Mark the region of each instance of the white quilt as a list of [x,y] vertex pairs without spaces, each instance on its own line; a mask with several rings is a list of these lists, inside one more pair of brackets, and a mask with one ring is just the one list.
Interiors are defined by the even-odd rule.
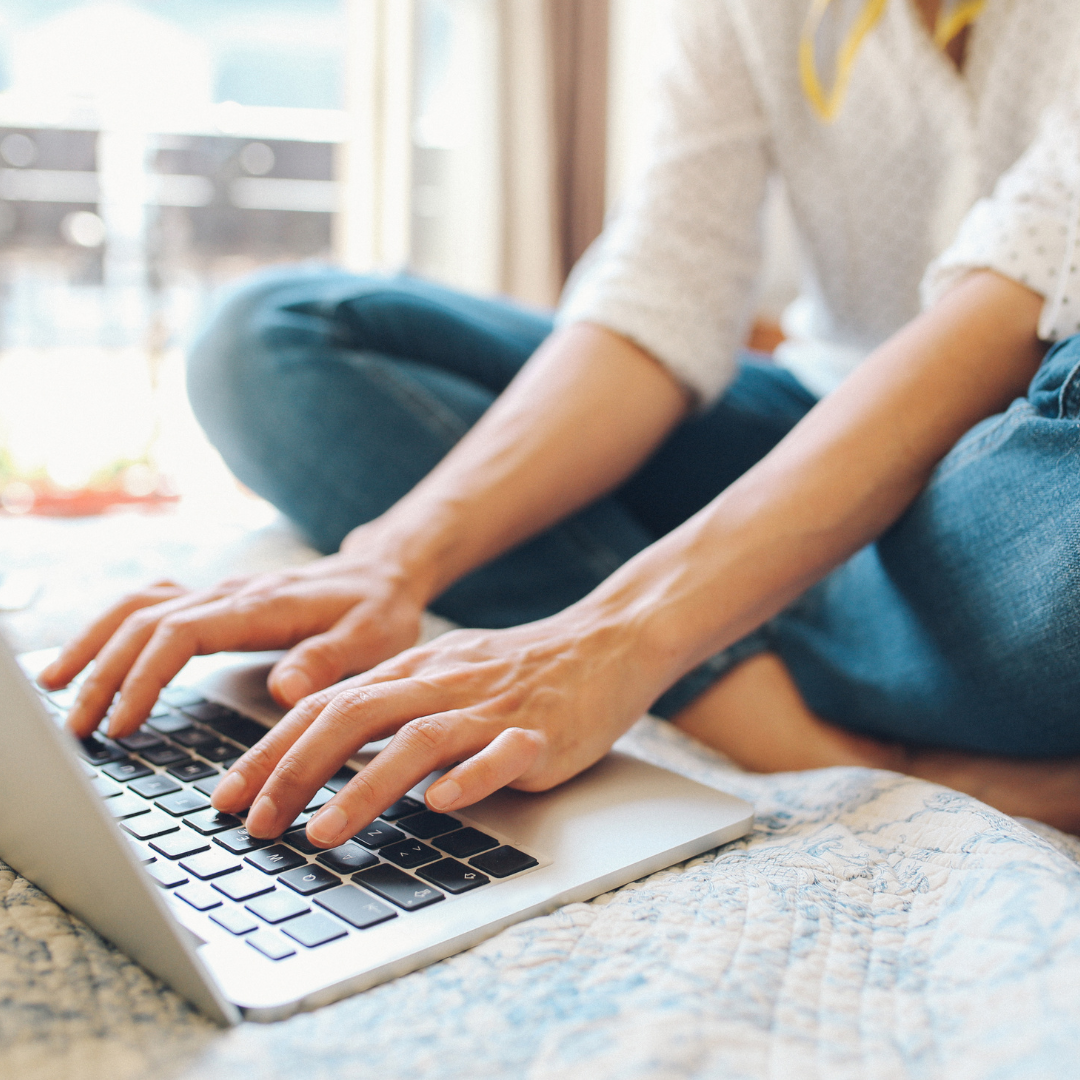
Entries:
[[757,827],[748,838],[595,900],[512,928],[474,950],[332,1006],[276,1024],[219,1032],[191,1012],[180,1000],[11,872],[0,868],[0,1079],[5,1080],[167,1078],[178,1080],[297,1080],[467,1078],[777,1078],[1052,1078],[1080,1075],[1080,843],[1047,828],[1014,821],[965,796],[890,773],[845,768],[765,777],[742,774],[665,725],[646,718],[624,740],[623,747],[750,800],[757,808]]

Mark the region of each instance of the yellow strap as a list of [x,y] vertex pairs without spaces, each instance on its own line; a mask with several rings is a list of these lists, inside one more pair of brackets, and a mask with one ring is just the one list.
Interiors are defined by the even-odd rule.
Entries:
[[964,0],[947,13],[942,11],[937,18],[934,33],[934,41],[938,48],[944,50],[954,38],[979,17],[986,5],[986,0]]
[[824,122],[831,123],[836,117],[844,99],[856,56],[863,40],[883,15],[888,0],[868,0],[839,49],[836,66],[836,75],[831,89],[826,92],[818,76],[814,48],[816,34],[832,0],[812,0],[803,29],[799,47],[799,70],[804,91],[811,105]]
[[[804,92],[813,109],[824,123],[833,123],[843,103],[858,51],[864,39],[883,16],[888,0],[867,0],[841,45],[837,55],[835,79],[830,90],[826,91],[818,75],[814,45],[818,30],[832,0],[812,0],[800,38],[798,56],[800,76]],[[943,49],[965,28],[977,19],[985,7],[987,0],[963,0],[950,11],[938,13],[933,38],[936,46]]]

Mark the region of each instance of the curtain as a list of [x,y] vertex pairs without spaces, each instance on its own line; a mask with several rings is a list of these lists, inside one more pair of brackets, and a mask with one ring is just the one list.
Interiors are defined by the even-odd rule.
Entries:
[[547,306],[553,305],[571,268],[602,228],[605,202],[609,0],[498,0],[500,95],[500,145],[502,192],[500,287],[502,292],[527,302]]

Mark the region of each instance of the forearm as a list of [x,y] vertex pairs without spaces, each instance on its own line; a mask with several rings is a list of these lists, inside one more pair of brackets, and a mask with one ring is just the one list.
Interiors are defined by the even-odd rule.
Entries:
[[631,474],[687,411],[687,394],[660,364],[627,340],[601,327],[582,323],[554,333],[474,427],[424,480],[370,527],[363,527],[346,539],[343,549],[377,540],[392,550],[426,602],[462,575],[597,498]]
[[986,271],[972,276],[883,345],[839,390],[816,406],[776,449],[692,519],[625,565],[583,601],[600,621],[611,619],[637,626],[643,650],[668,682],[759,625],[894,522],[923,487],[935,465],[967,429],[1023,393],[1044,352],[1035,335],[1042,298],[1009,280]]

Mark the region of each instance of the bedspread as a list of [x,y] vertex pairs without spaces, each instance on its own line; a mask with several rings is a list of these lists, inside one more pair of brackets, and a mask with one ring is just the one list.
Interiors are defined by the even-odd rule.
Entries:
[[331,1006],[272,1025],[246,1024],[228,1033],[211,1027],[173,994],[0,863],[0,1076],[5,1080],[122,1080],[139,1078],[313,1080],[344,1077],[435,1078],[798,1078],[948,1077],[952,1079],[1080,1076],[1080,843],[1049,828],[1017,821],[946,789],[886,772],[848,768],[769,776],[745,775],[668,726],[646,718],[623,740],[622,747],[752,801],[757,811],[756,828],[747,838],[594,900],[519,925],[461,955]]

